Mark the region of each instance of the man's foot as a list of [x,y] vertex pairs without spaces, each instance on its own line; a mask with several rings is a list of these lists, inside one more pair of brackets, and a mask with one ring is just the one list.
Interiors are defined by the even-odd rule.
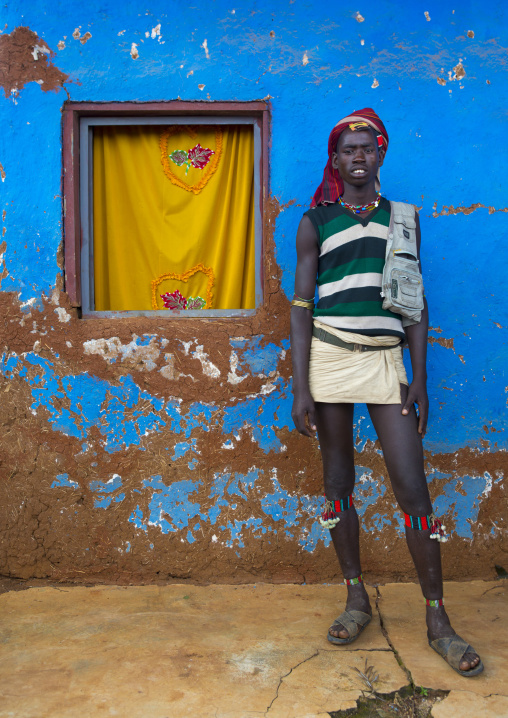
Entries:
[[[457,635],[451,626],[449,619],[443,606],[435,607],[431,607],[427,606],[426,620],[427,624],[429,642],[442,638],[452,637]],[[462,657],[458,666],[459,670],[464,672],[471,671],[476,668],[480,663],[480,657],[473,651],[468,651]]]
[[[348,586],[348,596],[346,606],[346,611],[357,610],[369,615],[372,615],[369,598],[364,586],[363,583],[351,586]],[[350,639],[350,634],[346,628],[339,623],[334,623],[329,629],[329,634],[333,637],[345,640]]]

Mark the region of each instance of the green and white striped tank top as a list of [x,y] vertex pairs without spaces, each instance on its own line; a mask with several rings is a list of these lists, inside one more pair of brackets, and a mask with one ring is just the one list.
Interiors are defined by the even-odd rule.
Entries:
[[317,280],[319,299],[313,315],[323,323],[341,330],[372,336],[392,335],[404,338],[401,316],[382,308],[381,288],[391,207],[389,201],[383,198],[377,208],[365,218],[355,215],[338,203],[319,206],[306,212],[316,230],[320,249]]

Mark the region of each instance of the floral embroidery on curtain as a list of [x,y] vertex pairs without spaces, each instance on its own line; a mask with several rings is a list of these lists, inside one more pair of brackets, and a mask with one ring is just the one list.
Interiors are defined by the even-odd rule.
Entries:
[[208,309],[212,307],[213,297],[213,288],[215,281],[214,273],[212,268],[200,263],[182,274],[174,273],[164,273],[151,282],[152,292],[152,307],[155,311],[161,308],[158,304],[157,295],[157,291],[162,282],[166,280],[174,280],[187,283],[190,278],[197,273],[201,272],[206,275],[208,279],[206,289],[206,300],[200,296],[185,298],[178,289],[172,292],[167,292],[159,295],[164,304],[163,308],[175,310]]
[[169,159],[173,161],[178,166],[186,165],[186,176],[191,166],[197,169],[203,169],[209,163],[211,156],[215,154],[215,152],[209,148],[203,148],[199,143],[187,151],[183,150],[176,150],[169,154]]
[[177,289],[175,292],[162,294],[160,295],[164,303],[164,308],[174,310],[197,310],[206,308],[206,300],[199,296],[195,297],[189,297],[187,300]]
[[[194,141],[198,136],[198,132],[191,126],[184,125],[167,127],[161,134],[160,138],[161,160],[164,172],[171,182],[184,190],[199,194],[206,185],[217,169],[222,152],[222,132],[219,125],[215,130],[215,149],[203,148],[199,142],[187,150],[171,147],[171,138],[175,135],[184,132]],[[195,182],[190,184],[185,180],[191,168],[202,170],[208,168]],[[184,177],[176,168],[185,168]]]

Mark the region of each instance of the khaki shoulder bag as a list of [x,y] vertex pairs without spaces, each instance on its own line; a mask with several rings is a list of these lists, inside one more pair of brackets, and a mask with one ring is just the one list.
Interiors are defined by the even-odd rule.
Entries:
[[417,250],[415,209],[412,205],[399,202],[391,202],[391,218],[389,226],[381,295],[384,299],[383,308],[402,315],[402,323],[404,327],[418,323],[421,319],[421,312],[424,307],[423,281],[419,266]]

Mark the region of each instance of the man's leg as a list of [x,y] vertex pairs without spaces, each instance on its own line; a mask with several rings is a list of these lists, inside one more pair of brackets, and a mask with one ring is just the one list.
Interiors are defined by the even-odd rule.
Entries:
[[[412,516],[424,516],[433,512],[424,470],[422,441],[417,429],[417,417],[414,405],[408,415],[402,415],[401,410],[407,395],[407,386],[401,385],[402,405],[368,405],[370,415],[381,444],[386,464],[395,496],[402,511]],[[417,571],[424,598],[437,600],[443,597],[440,545],[438,541],[430,538],[431,531],[410,528],[406,527],[406,540]],[[455,635],[444,607],[427,607],[427,626],[430,640]],[[460,665],[460,670],[468,670],[475,667],[479,662],[479,657],[474,653],[467,653],[463,658]]]
[[[338,501],[347,497],[353,493],[355,481],[353,429],[354,404],[330,404],[316,403],[316,420],[323,464],[325,497],[330,501]],[[339,514],[340,520],[330,532],[344,578],[351,579],[358,577],[361,573],[359,546],[359,523],[355,508],[353,506]],[[358,610],[371,615],[370,601],[362,582],[355,585],[348,585],[348,594],[346,610]],[[333,636],[345,639],[349,637],[348,631],[337,624],[328,631]]]

